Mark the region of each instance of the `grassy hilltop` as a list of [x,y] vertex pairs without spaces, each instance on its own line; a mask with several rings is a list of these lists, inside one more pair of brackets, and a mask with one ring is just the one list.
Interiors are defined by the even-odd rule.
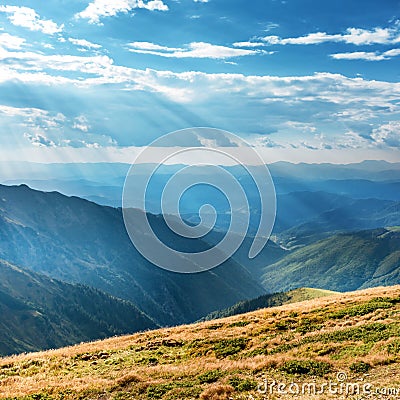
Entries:
[[[149,331],[129,336],[118,337],[57,350],[9,357],[0,360],[0,398],[40,399],[223,399],[263,399],[263,395],[256,388],[263,380],[310,385],[334,382],[368,383],[375,392],[363,398],[397,398],[376,396],[376,389],[400,388],[400,285],[328,296],[215,320],[179,327]],[[309,394],[300,395],[300,398],[338,398],[338,394],[330,394],[326,388],[325,393],[314,397]],[[279,395],[276,391],[267,398],[293,398],[293,394]],[[355,399],[361,396],[349,395]]]

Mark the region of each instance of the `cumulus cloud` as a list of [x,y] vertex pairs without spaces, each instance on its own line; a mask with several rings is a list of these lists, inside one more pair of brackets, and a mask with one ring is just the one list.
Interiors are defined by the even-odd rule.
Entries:
[[41,19],[34,9],[28,7],[20,6],[2,5],[0,8],[0,12],[7,14],[9,20],[12,24],[16,26],[20,26],[28,29],[32,31],[39,31],[43,33],[51,35],[61,32],[63,29],[63,25],[58,25],[51,20]]
[[2,47],[7,49],[14,50],[20,50],[25,43],[25,39],[15,36],[13,36],[7,33],[1,33],[0,36],[0,48]]
[[77,46],[89,49],[99,49],[103,47],[99,44],[93,43],[84,39],[81,39],[69,38],[68,41],[73,44]]
[[310,33],[306,35],[298,37],[284,38],[277,36],[266,36],[261,40],[271,45],[279,44],[282,45],[308,45],[319,44],[329,42],[342,42],[359,46],[362,45],[385,44],[393,44],[400,43],[400,34],[397,23],[394,27],[386,28],[377,27],[370,30],[358,28],[348,28],[344,33],[330,34],[323,32]]
[[58,147],[62,147],[83,148],[92,148],[99,149],[105,147],[114,147],[118,145],[116,141],[110,137],[106,135],[92,135],[88,137],[83,139],[82,138],[70,139],[64,139],[60,140],[58,144],[55,145]]
[[345,53],[340,53],[330,54],[331,58],[338,60],[355,60],[376,61],[380,61],[389,59],[382,54],[377,53],[379,52],[347,52]]
[[59,139],[55,141],[48,136],[44,133],[40,132],[41,133],[25,133],[24,136],[33,146],[38,147],[53,147],[51,148],[59,147],[82,148],[89,148],[98,149],[104,147],[113,147],[117,145],[116,141],[106,136],[102,136],[99,138],[104,139],[100,142],[76,138],[72,139]]
[[151,0],[146,2],[143,0],[113,0],[112,2],[108,0],[94,0],[82,11],[75,16],[78,18],[87,19],[91,23],[99,24],[102,17],[111,17],[121,13],[125,14],[134,9],[146,9],[152,11],[168,11],[168,6],[161,0]]
[[30,141],[32,145],[40,147],[55,147],[55,142],[47,138],[44,134],[37,133],[35,134],[26,133],[25,132],[24,137]]
[[270,139],[270,138],[263,137],[258,140],[256,145],[265,147],[270,148],[284,148],[285,146]]
[[[350,124],[359,121],[367,125],[373,122],[370,132],[375,135],[373,140],[369,139],[369,145],[383,148],[395,143],[393,134],[383,128],[372,132],[378,118],[395,120],[400,118],[400,83],[347,77],[339,74],[321,73],[305,76],[263,76],[228,73],[208,73],[192,71],[183,72],[161,71],[149,69],[142,70],[118,65],[108,56],[84,56],[49,55],[33,52],[3,50],[0,54],[0,82],[17,81],[25,83],[52,85],[65,85],[81,87],[112,86],[115,93],[138,93],[151,93],[162,98],[174,107],[184,105],[184,110],[202,110],[204,119],[216,126],[234,127],[252,132],[264,132],[272,127],[280,134],[304,138],[304,143],[297,142],[298,146],[304,148],[304,144],[316,146],[310,137],[319,132],[324,132],[321,127],[332,127],[331,135],[340,136],[344,140],[324,143],[337,148],[356,148],[361,145],[367,146],[357,127]],[[0,112],[7,115],[25,115],[25,120],[40,128],[40,132],[32,131],[32,142],[39,143],[41,139],[34,136],[65,125],[75,135],[68,140],[82,140],[91,145],[112,146],[105,138],[101,140],[97,136],[89,137],[91,128],[87,119],[78,114],[68,121],[63,121],[55,115],[43,115],[43,110],[31,109],[18,109],[2,106]],[[269,136],[270,141],[260,145],[272,148],[273,142],[282,143]],[[59,138],[46,135],[57,146],[61,146]],[[353,131],[354,135],[344,137],[343,128]],[[259,112],[261,108],[267,110],[261,119]],[[154,45],[141,43],[142,48],[149,48]]]
[[385,52],[382,54],[386,57],[392,57],[399,56],[400,54],[400,48],[395,48],[397,49],[392,49]]
[[79,130],[83,132],[88,132],[90,128],[90,126],[87,119],[84,115],[80,115],[74,119],[73,128]]
[[[222,73],[218,74],[210,74],[194,71],[177,73],[169,71],[142,70],[115,65],[113,59],[105,55],[91,56],[47,55],[39,53],[18,51],[1,51],[0,56],[0,82],[17,80],[28,83],[63,84],[73,84],[80,86],[111,84],[119,85],[124,89],[157,92],[177,102],[196,102],[203,101],[217,94],[221,96],[252,98],[262,105],[285,102],[287,106],[304,103],[323,102],[343,106],[373,107],[394,112],[398,107],[396,102],[400,95],[400,83],[379,81],[370,81],[359,78],[348,78],[340,74],[320,73],[308,76],[293,77],[261,76]],[[229,54],[213,53],[204,50],[197,56],[206,57],[227,57]],[[71,72],[78,73],[75,78]]]
[[152,51],[164,51],[168,52],[181,51],[183,50],[180,48],[176,48],[159,45],[154,43],[148,42],[142,41],[144,42],[134,42],[128,43],[128,45],[131,49],[129,50],[133,51],[133,49],[139,50]]
[[396,148],[400,148],[400,121],[390,121],[389,123],[383,124],[377,128],[372,131],[371,138],[379,145],[386,145],[390,147]]
[[15,129],[23,130],[23,137],[35,147],[58,147],[91,148],[114,147],[119,145],[115,139],[108,135],[88,132],[91,127],[86,116],[80,115],[74,118],[69,118],[61,113],[54,113],[43,109],[22,107],[15,107],[4,105],[0,105],[0,123],[7,119],[12,122],[7,126],[11,126]]
[[233,46],[236,47],[247,47],[249,48],[264,47],[268,45],[266,43],[258,42],[245,41],[241,42],[237,42],[233,43]]
[[19,116],[32,118],[43,117],[49,114],[45,110],[34,108],[21,108],[8,106],[4,105],[0,105],[0,113],[9,117],[15,117]]
[[64,55],[45,55],[40,53],[16,51],[4,51],[0,53],[0,61],[7,61],[7,65],[0,65],[0,82],[16,79],[25,82],[39,82],[47,84],[55,84],[70,83],[75,81],[69,77],[58,75],[51,75],[44,71],[52,70],[60,72],[74,71],[83,73],[103,75],[109,67],[113,65],[113,60],[107,56],[92,56],[88,57]]
[[283,124],[283,125],[288,128],[292,130],[295,130],[300,131],[304,133],[315,133],[317,129],[312,123],[308,123],[296,121],[288,121]]
[[252,55],[261,54],[264,52],[258,50],[254,50],[242,49],[225,46],[216,45],[203,42],[194,42],[187,45],[183,48],[171,48],[147,42],[133,42],[128,44],[129,46],[129,51],[142,54],[148,54],[170,58],[199,58],[222,59]]
[[358,60],[373,61],[377,61],[388,60],[392,58],[400,55],[400,49],[393,49],[383,52],[352,52],[340,53],[330,54],[331,58],[338,60]]

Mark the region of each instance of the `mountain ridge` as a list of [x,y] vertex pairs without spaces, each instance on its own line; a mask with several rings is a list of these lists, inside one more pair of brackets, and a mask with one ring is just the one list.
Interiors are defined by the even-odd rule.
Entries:
[[[127,234],[120,209],[103,206],[75,197],[68,197],[56,192],[48,193],[32,190],[26,186],[10,187],[0,185],[0,257],[16,265],[21,265],[35,271],[66,282],[86,284],[95,287],[116,297],[130,301],[160,325],[172,325],[196,320],[214,310],[226,307],[246,298],[251,298],[266,292],[261,285],[255,281],[248,271],[232,260],[228,260],[222,265],[211,271],[198,274],[177,274],[163,270],[151,264],[140,255],[134,247]],[[149,216],[162,232],[166,231],[157,216]],[[192,250],[196,250],[202,243],[192,244]]]
[[285,291],[295,287],[313,287],[317,286],[323,289],[342,291],[350,291],[369,287],[395,284],[400,281],[400,231],[398,227],[388,227],[361,231],[340,233],[296,249],[284,258],[275,263],[264,267],[263,283],[273,291]]

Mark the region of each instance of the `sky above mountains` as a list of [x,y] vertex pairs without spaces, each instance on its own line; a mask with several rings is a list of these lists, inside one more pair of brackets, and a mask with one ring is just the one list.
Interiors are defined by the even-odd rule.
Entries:
[[[49,2],[7,0],[0,5],[0,156],[2,160],[24,160],[48,162],[97,161],[131,161],[142,146],[171,131],[196,126],[214,127],[234,132],[257,148],[267,161],[352,162],[374,158],[400,162],[400,2],[352,1],[318,2],[307,0],[234,0],[227,2],[219,0],[56,0]],[[224,146],[214,137],[215,146]]]

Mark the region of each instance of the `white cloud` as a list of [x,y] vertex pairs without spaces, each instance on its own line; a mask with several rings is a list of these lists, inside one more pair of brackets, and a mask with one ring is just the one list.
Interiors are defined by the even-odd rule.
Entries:
[[32,145],[36,147],[50,147],[97,148],[118,146],[118,143],[111,136],[102,134],[89,133],[90,127],[88,120],[84,114],[72,119],[68,118],[63,114],[58,112],[50,112],[44,109],[21,107],[15,107],[4,105],[0,105],[0,123],[12,121],[7,126],[12,126],[16,133],[20,131],[24,138]]
[[[226,97],[230,99],[236,96],[242,99],[253,99],[262,105],[284,102],[286,106],[296,106],[303,103],[310,105],[314,103],[332,104],[342,108],[334,111],[343,111],[342,107],[367,109],[373,107],[392,112],[399,111],[398,100],[400,96],[400,83],[379,81],[370,81],[359,78],[348,78],[339,74],[321,73],[309,76],[291,77],[263,76],[248,76],[240,74],[210,74],[199,72],[189,72],[175,73],[170,71],[142,70],[115,65],[113,59],[107,56],[93,56],[47,55],[33,52],[11,51],[2,50],[0,54],[0,82],[16,80],[26,83],[40,83],[48,85],[73,84],[79,86],[90,86],[107,84],[118,85],[121,89],[150,91],[166,96],[176,102],[200,102],[216,96]],[[243,50],[227,48],[230,54],[214,53],[215,47],[210,44],[212,52],[204,50],[195,54],[202,57],[222,57],[233,56],[230,50]]]
[[28,133],[24,133],[24,137],[30,141],[32,145],[39,147],[55,147],[55,142],[47,138],[44,134],[40,133],[32,134]]
[[297,121],[288,121],[283,124],[283,126],[284,126],[294,130],[297,130],[306,133],[315,133],[317,129],[314,125],[310,123],[306,123]]
[[77,149],[82,148],[95,149],[99,149],[103,147],[113,147],[117,146],[117,142],[111,138],[107,136],[103,135],[98,136],[100,142],[82,139],[78,138],[74,139],[63,139],[61,138],[53,140],[50,136],[43,132],[39,130],[36,132],[30,133],[26,132],[23,137],[28,140],[32,145],[36,147],[47,148],[72,148]]
[[379,52],[348,52],[346,53],[336,53],[331,55],[331,58],[338,60],[358,60],[373,61],[378,61],[385,60],[389,59],[382,54],[377,53]]
[[91,49],[98,49],[102,48],[102,46],[98,44],[90,42],[84,39],[81,39],[69,38],[68,41],[73,44],[77,46],[86,48]]
[[331,54],[330,56],[335,59],[340,60],[356,60],[377,61],[388,60],[392,58],[400,55],[400,49],[392,49],[381,53],[376,51],[377,52],[353,52],[339,53]]
[[21,108],[8,106],[4,105],[0,105],[0,113],[7,115],[5,116],[14,117],[19,116],[33,118],[44,117],[48,115],[48,114],[45,110],[34,108]]
[[20,26],[28,29],[32,31],[40,31],[43,33],[51,35],[63,31],[63,25],[58,25],[51,20],[47,20],[41,19],[34,9],[28,7],[24,7],[7,5],[3,6],[0,6],[0,12],[6,13],[11,23],[16,26]]
[[400,54],[400,49],[398,48],[394,49],[392,49],[385,52],[382,54],[386,57],[392,57],[399,56]]
[[149,42],[130,42],[132,43],[128,43],[128,46],[134,49],[141,50],[167,51],[171,52],[176,51],[180,51],[184,50],[180,48],[175,48],[164,46],[163,46]]
[[270,22],[268,22],[265,27],[264,30],[266,32],[268,32],[277,28],[280,26],[278,23]]
[[348,44],[361,45],[384,44],[393,44],[400,43],[400,33],[396,23],[395,27],[387,28],[383,28],[377,27],[370,30],[358,28],[348,28],[344,34],[330,34],[322,32],[311,33],[301,37],[281,38],[278,36],[267,36],[261,39],[265,42],[271,45],[279,44],[284,45],[306,45],[319,44],[329,42],[343,42]]
[[[335,128],[335,135],[343,135],[342,128],[357,116],[362,117],[366,123],[372,122],[376,127],[376,120],[385,118],[400,119],[400,83],[346,77],[340,74],[320,73],[308,76],[261,76],[225,73],[209,73],[190,71],[178,73],[170,71],[144,70],[115,65],[113,59],[107,56],[86,56],[48,55],[39,53],[18,51],[0,52],[0,82],[21,82],[27,84],[53,85],[53,90],[57,90],[56,85],[62,90],[62,85],[81,87],[92,87],[106,85],[115,90],[152,93],[174,103],[180,103],[189,109],[204,110],[215,110],[202,115],[213,124],[223,126],[229,121],[236,127],[245,125],[254,132],[277,126],[299,136],[303,131],[307,136],[321,130],[321,124]],[[70,120],[69,128],[77,134],[91,129],[87,121]],[[40,127],[42,132],[52,127],[48,124],[31,118]],[[97,137],[89,140],[85,137],[86,143],[97,143],[104,145]],[[260,119],[259,109],[265,109],[266,113]],[[60,139],[49,137],[58,145]],[[9,109],[2,109],[8,113],[17,112]],[[288,124],[281,126],[286,121],[295,121]],[[47,120],[55,117],[51,115]],[[281,119],[278,123],[275,118]]]
[[[0,61],[8,60],[8,65],[0,66],[4,72],[7,71],[11,74],[9,76],[0,73],[0,81],[5,81],[13,78],[16,73],[21,77],[28,76],[28,71],[35,73],[40,80],[40,72],[45,74],[45,70],[54,70],[59,72],[64,71],[74,71],[84,73],[89,73],[101,75],[106,74],[106,69],[113,64],[113,60],[107,56],[92,56],[88,57],[65,55],[45,55],[40,53],[30,52],[10,52],[4,51],[0,53]],[[66,83],[72,81],[66,77],[58,76],[45,75],[44,78],[57,78]],[[54,83],[53,79],[51,82]]]
[[149,1],[146,3],[145,3],[142,1],[138,0],[138,4],[137,8],[143,8],[152,11],[168,11],[169,9],[167,5],[165,4],[160,0],[155,0]]
[[25,43],[25,39],[15,36],[13,36],[7,33],[1,33],[0,36],[0,47],[6,48],[12,50],[20,50]]
[[152,11],[167,11],[169,7],[160,0],[153,0],[145,2],[144,0],[115,0],[111,1],[107,0],[95,0],[86,7],[88,8],[75,15],[78,18],[88,19],[90,23],[100,23],[100,19],[103,17],[110,17],[115,16],[120,13],[127,13],[134,9],[146,9]]
[[316,33],[311,33],[305,36],[301,37],[291,38],[287,38],[283,39],[277,36],[267,36],[262,39],[269,44],[280,44],[285,45],[287,44],[300,45],[319,44],[324,42],[333,41],[337,41],[341,35],[329,35],[323,32],[318,32]]
[[9,118],[15,121],[20,121],[25,128],[35,132],[39,131],[42,132],[58,128],[66,121],[66,117],[61,113],[51,113],[46,110],[36,108],[22,107],[13,107],[4,105],[0,105],[0,116],[4,116]]
[[203,3],[207,3],[210,1],[208,0],[192,0],[195,2]]
[[347,28],[347,34],[342,36],[342,40],[348,43],[358,45],[385,44],[394,43],[398,43],[400,40],[398,29],[386,28],[379,28],[379,27],[372,30],[368,30],[356,28]]
[[233,43],[233,46],[236,47],[246,47],[250,48],[257,47],[262,47],[266,46],[266,43],[255,42],[245,41],[243,42],[237,42]]
[[371,137],[375,140],[376,143],[380,145],[384,145],[395,148],[400,148],[400,121],[391,121],[373,130]]
[[82,115],[74,119],[73,129],[75,129],[79,130],[83,132],[88,132],[90,128],[90,126],[86,117]]
[[199,42],[194,42],[187,45],[183,48],[170,48],[146,42],[135,42],[129,44],[129,51],[137,53],[154,55],[171,58],[200,58],[223,59],[260,54],[264,53],[260,50],[255,50],[241,49],[224,46],[209,44],[211,43]]

